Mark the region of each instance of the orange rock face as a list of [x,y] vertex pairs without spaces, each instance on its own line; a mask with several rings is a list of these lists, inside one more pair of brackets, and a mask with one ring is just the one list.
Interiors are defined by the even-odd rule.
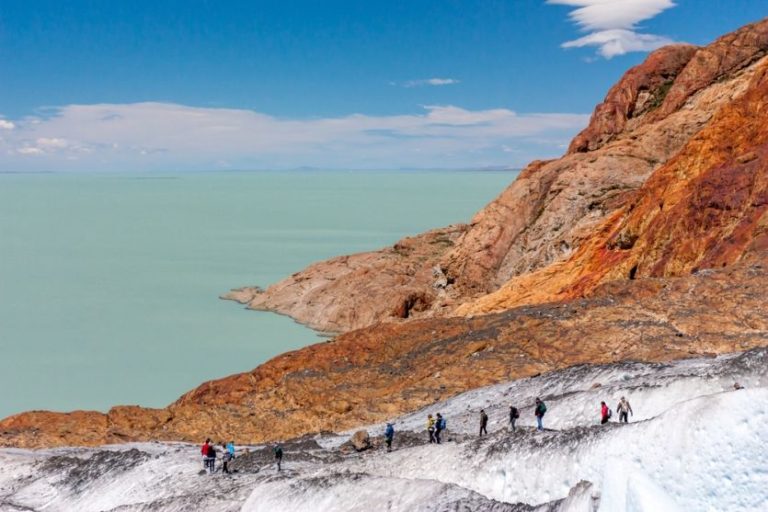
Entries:
[[[673,158],[709,123],[718,111],[746,93],[768,50],[768,19],[721,38],[703,49],[679,44],[652,52],[646,61],[628,72],[596,109],[589,126],[573,140],[569,153],[559,160],[531,163],[504,192],[475,216],[468,226],[450,227],[403,240],[391,248],[365,254],[346,256],[318,263],[261,292],[246,291],[230,295],[253,308],[277,311],[320,330],[339,332],[387,321],[450,315],[466,311],[469,306],[460,306],[500,289],[507,282],[569,259],[615,215],[654,172]],[[553,296],[550,290],[539,301]]]
[[697,47],[689,45],[670,45],[654,52],[641,64],[627,72],[618,83],[611,88],[604,101],[596,107],[588,127],[577,136],[570,144],[569,153],[588,151],[597,149],[626,130],[628,121],[633,118],[638,118],[661,104],[678,75],[697,52]]
[[615,85],[563,159],[529,164],[517,180],[466,225],[453,226],[405,239],[382,251],[336,258],[312,266],[265,290],[242,289],[229,296],[254,308],[276,310],[325,331],[349,331],[331,340],[276,357],[252,371],[200,385],[163,410],[116,406],[106,414],[82,411],[66,414],[30,412],[0,421],[0,445],[33,447],[149,440],[235,439],[239,442],[261,442],[325,430],[340,430],[387,419],[476,387],[583,363],[600,363],[630,359],[652,361],[745,349],[768,344],[768,65],[768,19],[728,35],[703,49],[679,45],[657,51]]
[[722,267],[736,262],[749,251],[762,250],[768,245],[766,230],[768,223],[768,103],[768,61],[764,57],[756,66],[745,92],[737,99],[723,107],[704,128],[676,156],[655,172],[621,209],[617,210],[571,258],[536,272],[513,279],[497,291],[460,308],[461,313],[482,313],[526,304],[579,297],[590,293],[601,284],[612,280],[678,276],[702,269]]

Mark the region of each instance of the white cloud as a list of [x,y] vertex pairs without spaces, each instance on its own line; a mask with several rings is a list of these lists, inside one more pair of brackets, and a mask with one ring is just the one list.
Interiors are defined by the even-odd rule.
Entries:
[[59,138],[51,138],[41,137],[36,140],[36,145],[42,149],[46,148],[53,149],[62,149],[67,147],[68,145],[65,139]]
[[588,116],[579,114],[520,114],[507,109],[469,110],[454,106],[424,106],[422,113],[384,116],[355,115],[314,119],[281,119],[250,110],[201,108],[165,103],[71,105],[54,110],[49,117],[29,117],[15,120],[16,127],[0,143],[7,151],[0,153],[0,170],[51,169],[109,169],[120,170],[153,169],[282,168],[306,166],[336,168],[453,167],[499,165],[521,166],[533,159],[557,156],[566,142],[588,122]]
[[598,54],[609,59],[629,52],[650,51],[673,42],[670,38],[658,35],[637,33],[637,23],[650,19],[675,6],[673,0],[546,0],[551,4],[569,5],[577,8],[568,15],[580,28],[591,33],[575,40],[566,42],[562,46],[566,48],[590,46],[596,46]]
[[[455,79],[451,78],[431,78],[427,79],[423,79],[413,80],[407,81],[402,83],[402,86],[408,88],[427,86],[440,86],[451,85],[460,83],[460,80]],[[394,84],[397,85],[396,81]]]
[[659,36],[648,34],[639,34],[630,30],[615,29],[592,33],[579,39],[567,42],[562,45],[565,48],[591,46],[598,46],[598,54],[608,59],[630,52],[651,51],[660,47],[673,43],[674,41],[663,36]]
[[15,124],[11,122],[4,119],[0,119],[0,130],[11,130],[15,128]]
[[39,148],[35,147],[28,147],[24,146],[26,147],[21,147],[17,149],[16,150],[17,153],[24,155],[38,155],[43,153],[43,150]]

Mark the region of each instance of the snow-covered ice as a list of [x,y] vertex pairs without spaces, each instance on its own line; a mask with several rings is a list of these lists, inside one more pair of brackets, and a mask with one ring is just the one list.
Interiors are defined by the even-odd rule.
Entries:
[[[397,433],[392,454],[378,447],[360,454],[342,448],[350,433],[318,436],[285,443],[284,471],[277,473],[268,447],[249,447],[249,453],[238,456],[236,475],[202,474],[198,447],[181,443],[149,443],[118,445],[96,449],[74,448],[34,451],[8,449],[0,451],[0,511],[245,511],[495,511],[625,512],[676,511],[768,511],[768,348],[745,353],[660,364],[625,363],[597,366],[584,365],[549,374],[474,390],[408,415],[393,419]],[[599,402],[604,399],[613,409],[621,396],[627,396],[635,413],[628,424],[599,425]],[[448,429],[440,446],[426,444],[425,414],[438,412],[447,417]],[[533,402],[538,395],[546,401],[545,432],[534,431]],[[522,416],[515,434],[508,431],[507,412],[510,404],[519,407]],[[490,415],[489,436],[476,437],[481,407]],[[381,436],[383,424],[366,427],[372,435]],[[746,387],[735,391],[734,381]]]

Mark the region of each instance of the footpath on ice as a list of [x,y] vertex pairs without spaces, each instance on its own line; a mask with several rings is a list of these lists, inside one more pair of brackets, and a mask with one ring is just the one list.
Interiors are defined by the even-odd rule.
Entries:
[[[383,448],[384,424],[364,427],[371,435],[372,448],[358,453],[347,443],[353,432],[322,434],[284,442],[283,470],[277,472],[271,446],[239,447],[231,475],[203,472],[199,446],[179,443],[148,443],[33,451],[7,449],[0,451],[0,511],[286,511],[494,511],[627,512],[723,510],[734,511],[768,511],[768,348],[710,358],[651,364],[625,363],[595,366],[583,365],[557,372],[474,390],[408,415],[391,419],[396,431],[391,454]],[[448,420],[441,445],[427,444],[426,415],[439,412]],[[618,424],[614,406],[625,395],[635,411],[628,424]],[[533,403],[540,396],[548,406],[544,432],[536,432]],[[604,400],[615,411],[611,423],[599,425],[599,403]],[[508,412],[510,404],[521,410],[516,433],[509,430]],[[487,436],[478,437],[480,408],[490,416]],[[744,389],[733,388],[737,381]]]

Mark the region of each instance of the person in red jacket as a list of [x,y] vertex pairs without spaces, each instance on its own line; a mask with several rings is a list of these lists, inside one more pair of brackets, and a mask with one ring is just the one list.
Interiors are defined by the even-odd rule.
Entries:
[[601,424],[606,424],[611,416],[611,412],[607,405],[604,401],[601,401]]

